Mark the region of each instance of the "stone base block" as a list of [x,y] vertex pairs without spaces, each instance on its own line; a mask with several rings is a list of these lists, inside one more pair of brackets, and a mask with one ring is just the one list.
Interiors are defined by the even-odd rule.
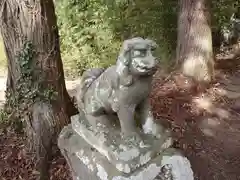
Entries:
[[172,144],[172,138],[169,131],[166,130],[159,135],[159,137],[156,137],[150,134],[145,134],[139,130],[140,139],[132,138],[126,140],[121,137],[120,128],[115,125],[101,132],[97,131],[97,132],[90,126],[84,116],[76,115],[71,118],[72,120],[72,127],[74,131],[78,134],[90,145],[96,149],[103,155],[107,158],[109,162],[115,166],[118,170],[125,173],[129,173],[149,162],[149,161],[155,157],[165,149],[170,147]]
[[[64,128],[60,134],[58,141],[58,145],[62,153],[66,159],[70,168],[72,172],[73,180],[158,180],[173,180],[193,180],[193,173],[189,161],[178,152],[174,149],[166,149],[159,155],[141,167],[138,168],[132,172],[127,174],[120,171],[115,168],[115,166],[110,163],[106,157],[101,154],[95,149],[90,145],[73,130],[71,125]],[[161,171],[162,167],[167,164],[170,164],[172,168],[171,173],[173,178],[161,178]]]

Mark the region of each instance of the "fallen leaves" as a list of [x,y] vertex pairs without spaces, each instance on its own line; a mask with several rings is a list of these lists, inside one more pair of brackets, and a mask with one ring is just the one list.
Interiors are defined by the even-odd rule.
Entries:
[[[36,180],[39,174],[39,173],[36,169],[36,163],[35,165],[36,160],[34,159],[34,155],[28,152],[25,146],[25,140],[22,135],[10,132],[0,134],[0,174],[1,180]],[[67,164],[64,158],[59,153],[55,155],[51,165],[50,172],[52,180],[69,180],[71,179]]]
[[[181,74],[173,74],[172,77],[168,77],[168,80],[158,81],[154,82],[151,97],[151,101],[155,117],[168,127],[172,129],[175,140],[174,147],[181,149],[190,160],[195,174],[195,179],[202,180],[239,180],[240,174],[240,167],[235,165],[240,163],[240,120],[240,114],[232,109],[230,105],[231,101],[227,98],[216,93],[213,90],[218,84],[213,84],[204,91],[200,91],[191,83],[183,83],[187,82]],[[203,125],[204,120],[211,118],[215,118],[215,122],[209,121]]]

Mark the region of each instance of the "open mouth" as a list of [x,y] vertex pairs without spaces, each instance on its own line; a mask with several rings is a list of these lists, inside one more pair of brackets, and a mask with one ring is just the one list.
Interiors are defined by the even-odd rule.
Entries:
[[134,59],[132,62],[132,65],[135,70],[141,73],[147,73],[153,70],[155,65],[150,63],[145,63],[138,59]]
[[151,70],[153,68],[150,68],[146,66],[137,65],[136,68],[139,72],[146,72]]

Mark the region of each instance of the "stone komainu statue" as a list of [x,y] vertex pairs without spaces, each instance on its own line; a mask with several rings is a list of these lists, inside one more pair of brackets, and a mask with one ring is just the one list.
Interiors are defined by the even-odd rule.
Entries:
[[[170,131],[154,121],[149,102],[149,96],[152,77],[157,68],[157,62],[152,53],[156,47],[156,43],[148,39],[138,38],[135,38],[125,41],[118,57],[116,64],[106,69],[101,68],[89,69],[83,73],[81,83],[76,97],[80,114],[71,117],[71,125],[64,128],[59,136],[58,145],[69,164],[74,180],[81,179],[92,179],[96,180],[103,179],[121,180],[125,179],[168,180],[193,180],[193,173],[191,169],[189,161],[176,150],[172,148],[173,142]],[[116,122],[120,122],[120,128]],[[139,131],[138,125],[140,125],[141,131]]]
[[99,123],[102,127],[111,125],[111,120],[110,115],[117,115],[120,122],[121,130],[122,134],[128,136],[136,132],[135,111],[139,114],[143,130],[146,133],[157,134],[157,127],[153,119],[148,98],[150,92],[152,76],[156,71],[158,62],[157,64],[156,56],[155,58],[152,53],[156,48],[157,46],[155,42],[151,40],[140,38],[134,38],[124,41],[123,46],[121,50],[116,64],[106,69],[100,68],[89,69],[83,73],[77,97],[78,108],[85,113],[85,115],[90,124],[95,128],[100,128]]

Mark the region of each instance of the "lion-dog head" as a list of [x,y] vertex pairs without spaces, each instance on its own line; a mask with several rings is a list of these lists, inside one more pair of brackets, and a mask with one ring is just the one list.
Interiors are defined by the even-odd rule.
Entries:
[[151,76],[156,72],[158,64],[157,58],[153,56],[153,51],[157,48],[157,44],[153,41],[152,40],[144,39],[140,37],[136,37],[128,40],[125,40],[123,44],[122,49],[118,57],[117,64],[117,71],[119,74],[120,79],[120,83],[125,86],[129,86],[132,82],[133,76],[139,77],[144,76]]

